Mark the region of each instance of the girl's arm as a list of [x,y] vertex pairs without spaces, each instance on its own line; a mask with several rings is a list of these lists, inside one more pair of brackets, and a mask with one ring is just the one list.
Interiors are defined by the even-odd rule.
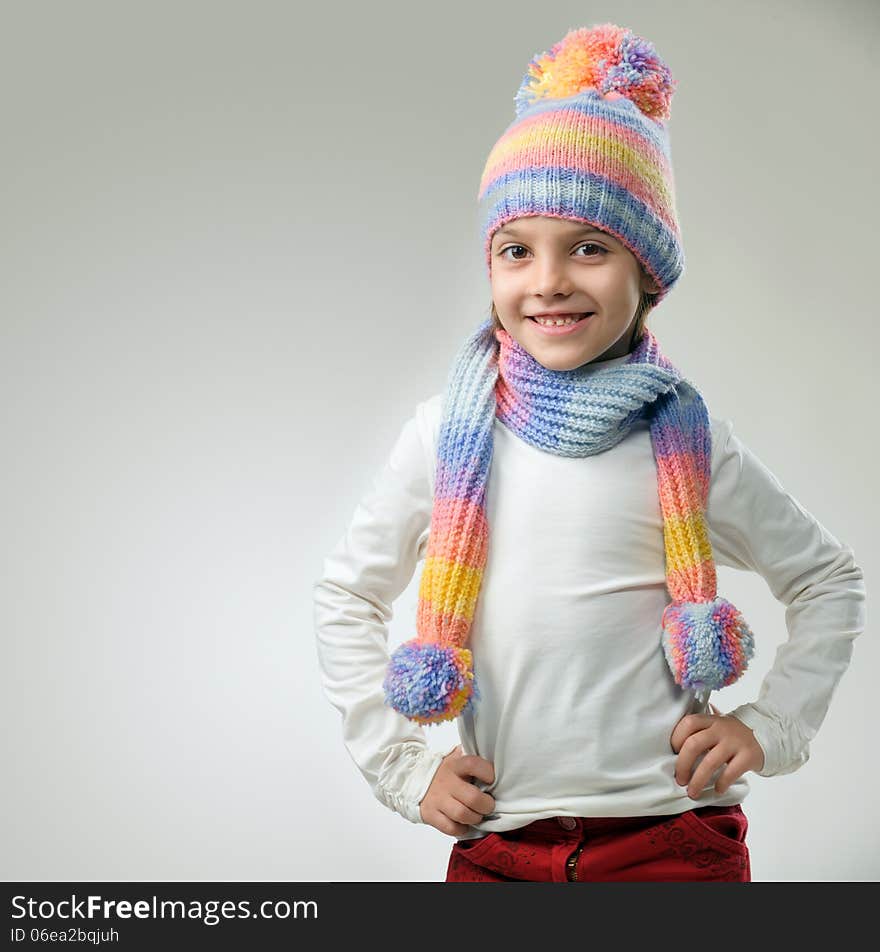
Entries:
[[[760,777],[794,772],[809,759],[809,744],[822,724],[839,681],[850,662],[854,639],[864,630],[866,621],[865,592],[862,569],[855,563],[853,549],[841,543],[785,490],[778,480],[734,434],[731,421],[712,419],[712,474],[707,513],[710,540],[717,564],[757,572],[765,579],[775,598],[786,606],[787,641],[778,648],[774,664],[762,682],[758,700],[728,712],[751,728],[766,757]],[[756,647],[760,646],[760,633],[756,632]]]
[[392,617],[392,603],[405,590],[426,550],[432,503],[428,471],[429,462],[420,433],[425,424],[423,402],[404,426],[383,468],[373,477],[371,489],[359,501],[347,530],[324,561],[323,574],[314,586],[314,614],[319,662],[325,694],[341,714],[344,744],[378,800],[414,823],[423,822],[418,808],[444,755],[429,749],[423,729],[385,704],[382,684],[389,659],[387,624]]

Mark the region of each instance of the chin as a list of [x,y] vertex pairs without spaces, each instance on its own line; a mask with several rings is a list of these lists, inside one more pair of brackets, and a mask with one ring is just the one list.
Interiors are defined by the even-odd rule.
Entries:
[[547,369],[557,371],[568,371],[576,369],[591,361],[596,359],[596,356],[585,355],[581,356],[566,357],[558,356],[554,359],[546,356],[540,356],[533,354],[532,356]]

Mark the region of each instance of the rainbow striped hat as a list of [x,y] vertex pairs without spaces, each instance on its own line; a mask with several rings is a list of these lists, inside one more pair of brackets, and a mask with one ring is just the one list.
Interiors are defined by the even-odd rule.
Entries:
[[546,53],[534,55],[515,98],[516,117],[492,148],[483,171],[478,194],[480,228],[487,266],[491,270],[491,236],[507,222],[522,216],[538,215],[584,221],[611,233],[631,251],[660,288],[655,304],[662,300],[683,272],[684,258],[675,205],[674,184],[667,126],[675,80],[650,42],[613,23],[571,30]]

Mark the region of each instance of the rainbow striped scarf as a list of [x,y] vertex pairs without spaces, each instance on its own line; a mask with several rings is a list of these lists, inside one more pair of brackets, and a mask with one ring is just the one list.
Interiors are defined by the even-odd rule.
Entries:
[[705,517],[711,471],[711,429],[703,398],[662,353],[654,335],[647,329],[625,363],[603,368],[588,365],[568,371],[547,370],[505,331],[486,320],[468,339],[455,359],[446,387],[440,428],[432,515],[417,608],[417,637],[403,643],[392,653],[383,685],[386,704],[417,723],[428,724],[455,719],[480,697],[467,644],[487,557],[489,532],[484,499],[493,452],[493,426],[496,417],[524,441],[546,452],[578,458],[606,451],[624,439],[639,417],[649,418],[664,531],[667,587],[672,600],[663,612],[661,644],[676,683],[684,689],[715,690],[739,679],[755,650],[752,633],[736,607],[716,594],[716,573]]

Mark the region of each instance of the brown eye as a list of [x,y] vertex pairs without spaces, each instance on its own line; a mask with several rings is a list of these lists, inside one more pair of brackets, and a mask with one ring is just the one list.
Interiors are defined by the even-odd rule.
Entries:
[[[525,250],[523,246],[519,245],[512,245],[502,250],[499,254],[503,257],[506,252],[514,249],[518,249]],[[511,260],[521,260],[519,257],[515,257]]]
[[[597,256],[601,256],[608,253],[607,250],[603,247],[594,243],[589,242],[583,244],[578,247],[580,248],[594,248],[601,253]],[[594,257],[598,255],[586,255],[586,257]]]

